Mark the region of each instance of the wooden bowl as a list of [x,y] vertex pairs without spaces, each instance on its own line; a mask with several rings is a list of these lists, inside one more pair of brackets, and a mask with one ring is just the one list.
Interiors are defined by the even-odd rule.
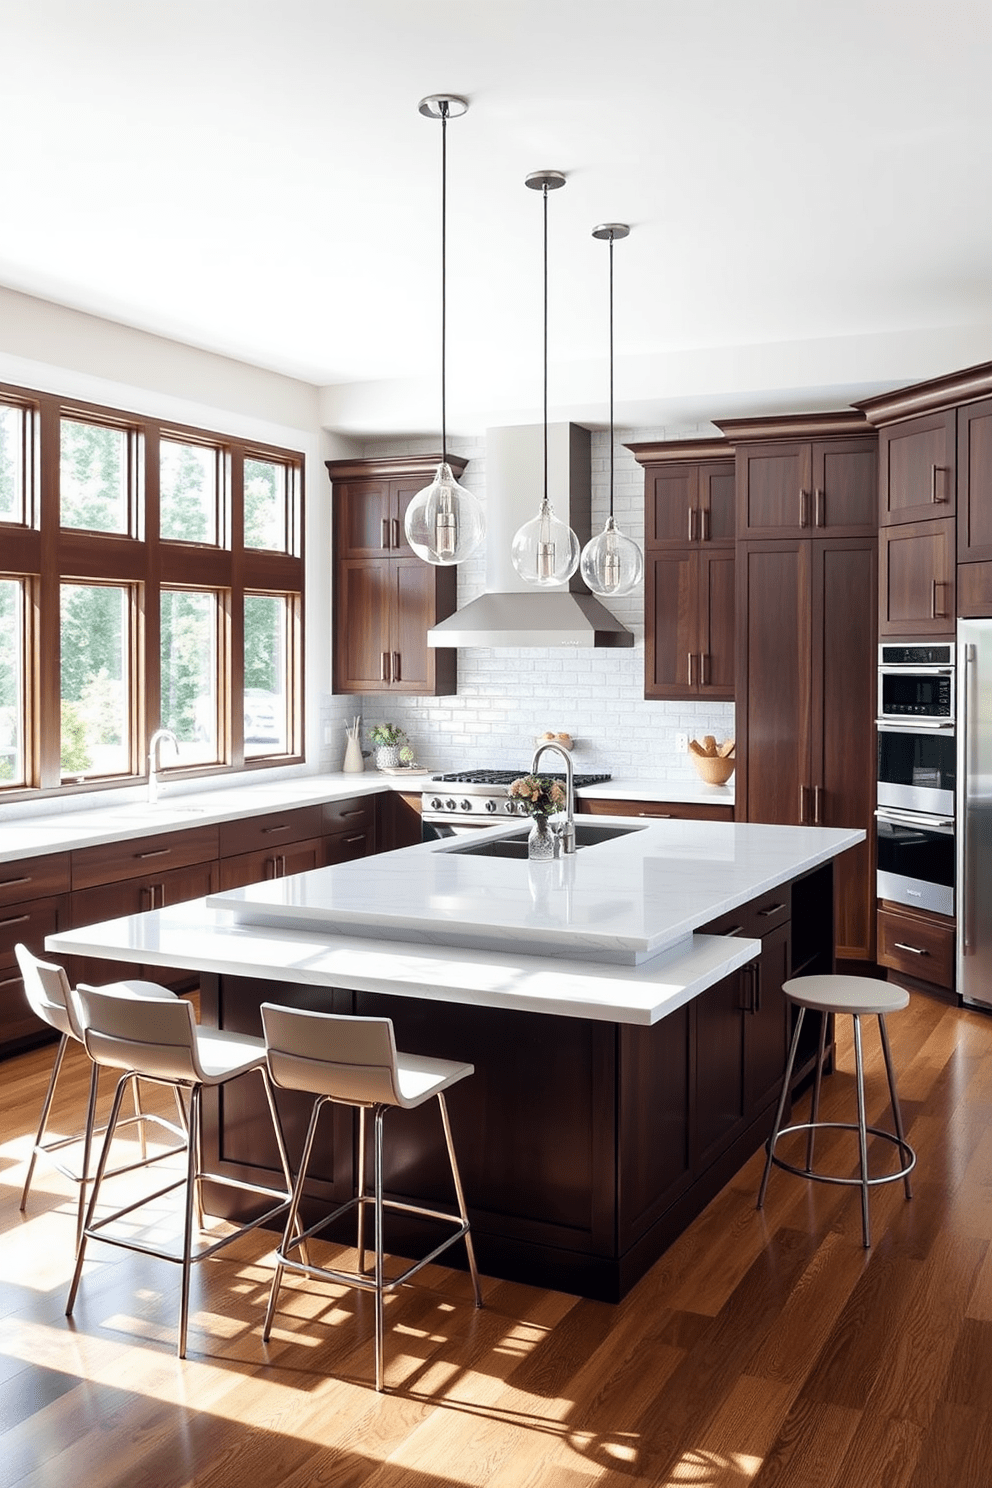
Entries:
[[695,767],[701,778],[707,783],[713,785],[723,785],[729,780],[735,769],[735,759],[716,756],[702,756],[690,752],[690,756]]

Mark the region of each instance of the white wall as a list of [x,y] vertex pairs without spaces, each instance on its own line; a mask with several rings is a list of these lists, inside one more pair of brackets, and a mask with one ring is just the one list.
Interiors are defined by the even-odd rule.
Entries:
[[[577,743],[574,758],[577,771],[609,772],[615,777],[696,783],[697,778],[687,757],[675,753],[675,734],[731,736],[734,730],[734,704],[645,701],[644,695],[643,587],[606,605],[636,635],[633,648],[599,650],[540,648],[460,650],[457,697],[421,699],[390,697],[324,699],[323,717],[331,723],[333,744],[324,757],[327,768],[339,768],[345,748],[343,720],[361,712],[365,725],[388,719],[404,726],[422,764],[435,770],[455,770],[478,766],[515,769],[529,764],[535,736],[547,730],[570,732]],[[615,442],[615,514],[624,531],[642,543],[644,474],[624,443],[694,436],[711,429],[617,430]],[[601,530],[609,502],[609,435],[592,433],[593,532]],[[470,458],[461,482],[485,501],[485,440],[449,440],[451,450]],[[459,567],[458,590],[460,606],[484,590],[484,550]],[[437,440],[367,444],[366,456],[433,451]]]

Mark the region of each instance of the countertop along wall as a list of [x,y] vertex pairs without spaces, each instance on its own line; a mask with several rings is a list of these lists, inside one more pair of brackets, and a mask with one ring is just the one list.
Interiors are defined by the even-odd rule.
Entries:
[[[320,703],[325,742],[320,760],[324,769],[340,769],[345,745],[344,720],[361,712],[364,726],[387,720],[403,725],[421,763],[430,770],[457,770],[472,767],[514,768],[529,764],[536,736],[548,730],[570,733],[575,741],[573,761],[577,771],[610,772],[613,776],[688,786],[700,784],[688,757],[676,753],[676,733],[699,737],[711,732],[719,741],[734,734],[734,704],[725,702],[649,701],[644,700],[644,586],[606,605],[636,635],[631,649],[512,648],[459,650],[457,697],[431,698],[325,696]],[[624,445],[629,442],[694,437],[715,432],[709,427],[615,431],[614,511],[621,529],[644,545],[644,472]],[[609,507],[609,434],[592,432],[593,532],[601,532]],[[486,494],[485,438],[449,440],[451,450],[470,459],[461,482],[484,502]],[[458,602],[462,606],[484,590],[485,548],[458,568]],[[434,451],[438,440],[380,442],[364,448],[365,457]]]

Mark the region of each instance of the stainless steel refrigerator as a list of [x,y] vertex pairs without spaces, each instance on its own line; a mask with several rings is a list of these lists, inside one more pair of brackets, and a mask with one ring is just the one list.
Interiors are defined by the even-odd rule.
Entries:
[[965,1003],[992,1009],[992,619],[958,620],[957,633],[957,792],[956,815],[957,940],[957,989]]

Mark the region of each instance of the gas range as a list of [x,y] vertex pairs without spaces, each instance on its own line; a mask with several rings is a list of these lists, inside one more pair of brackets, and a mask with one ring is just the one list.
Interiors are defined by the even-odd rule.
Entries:
[[[529,772],[527,767],[512,771],[488,769],[433,775],[431,788],[422,795],[422,819],[426,825],[447,825],[453,829],[490,826],[508,817],[523,816],[527,814],[525,805],[510,798],[507,791],[511,783]],[[584,773],[573,776],[576,789],[607,781],[612,777],[607,773]],[[542,776],[564,783],[566,777],[563,773],[540,770]]]

